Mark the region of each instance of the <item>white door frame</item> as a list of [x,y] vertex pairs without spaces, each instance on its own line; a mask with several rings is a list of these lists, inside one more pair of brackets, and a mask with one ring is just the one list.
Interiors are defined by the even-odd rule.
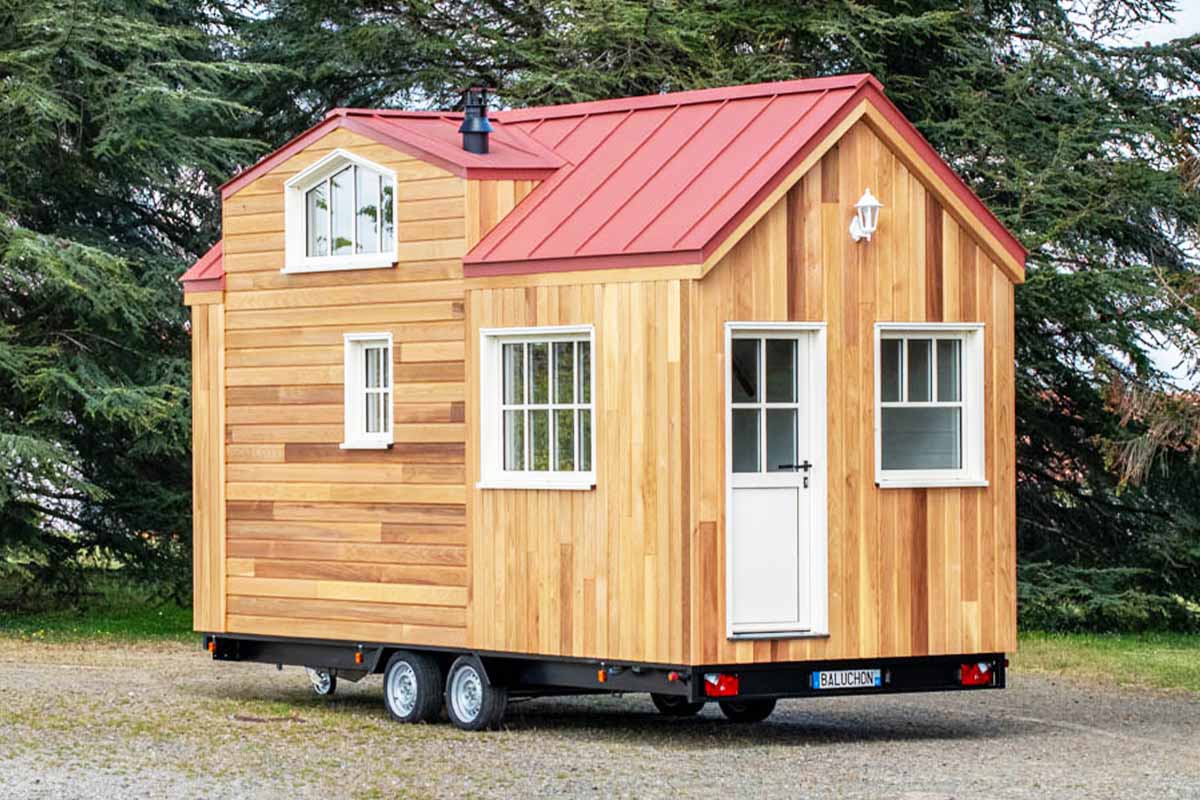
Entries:
[[[726,634],[728,639],[752,639],[828,636],[828,514],[827,483],[828,469],[827,446],[827,351],[826,322],[725,322],[724,349],[724,392],[722,403],[724,408],[725,492],[725,600]],[[808,569],[800,574],[801,581],[807,578],[812,594],[809,602],[812,624],[801,630],[782,629],[735,633],[732,616],[733,580],[733,538],[731,534],[732,490],[732,412],[730,399],[732,395],[732,341],[735,334],[752,335],[757,332],[767,336],[783,333],[809,334],[813,337],[807,375],[803,385],[808,387],[807,407],[813,412],[797,422],[800,426],[808,423],[812,454],[802,454],[815,465],[809,474],[809,526],[808,547],[801,550],[801,556]]]

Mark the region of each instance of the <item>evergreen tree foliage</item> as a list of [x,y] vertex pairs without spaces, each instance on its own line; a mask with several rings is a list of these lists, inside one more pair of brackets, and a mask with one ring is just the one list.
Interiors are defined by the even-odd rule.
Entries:
[[0,5],[0,334],[0,566],[5,574],[22,573],[27,587],[78,591],[82,564],[115,565],[184,597],[189,582],[190,480],[189,339],[177,280],[182,265],[217,236],[214,186],[262,149],[236,132],[250,110],[235,98],[267,73],[233,60],[227,25],[208,3],[168,0],[152,3],[88,0],[60,4],[36,1]]

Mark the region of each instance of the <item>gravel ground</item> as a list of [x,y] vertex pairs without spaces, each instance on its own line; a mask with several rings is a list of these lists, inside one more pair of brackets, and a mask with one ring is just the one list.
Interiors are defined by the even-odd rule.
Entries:
[[533,700],[511,706],[505,731],[466,735],[447,724],[403,727],[390,721],[382,705],[379,677],[340,686],[335,700],[313,697],[302,670],[212,662],[197,648],[184,645],[57,645],[0,638],[0,798],[170,798],[615,797],[814,797],[928,800],[947,798],[1200,798],[1200,696],[1078,685],[1048,676],[1011,674],[1009,689],[1000,692],[843,698],[783,702],[766,724],[736,725],[725,722],[714,707],[691,721],[658,717],[646,697]]

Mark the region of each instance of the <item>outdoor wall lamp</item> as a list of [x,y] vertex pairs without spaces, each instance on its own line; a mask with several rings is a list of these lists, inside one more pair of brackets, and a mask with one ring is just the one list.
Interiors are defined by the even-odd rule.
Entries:
[[855,242],[865,239],[869,242],[877,226],[879,210],[884,206],[878,199],[873,196],[868,188],[855,205],[856,215],[852,220],[849,229],[850,235]]

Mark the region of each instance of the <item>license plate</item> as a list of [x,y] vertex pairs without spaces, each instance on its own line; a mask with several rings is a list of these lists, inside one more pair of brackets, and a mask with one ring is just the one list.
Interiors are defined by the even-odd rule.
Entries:
[[828,690],[882,687],[882,674],[880,669],[855,669],[853,670],[814,671],[811,676],[811,685],[813,690]]

